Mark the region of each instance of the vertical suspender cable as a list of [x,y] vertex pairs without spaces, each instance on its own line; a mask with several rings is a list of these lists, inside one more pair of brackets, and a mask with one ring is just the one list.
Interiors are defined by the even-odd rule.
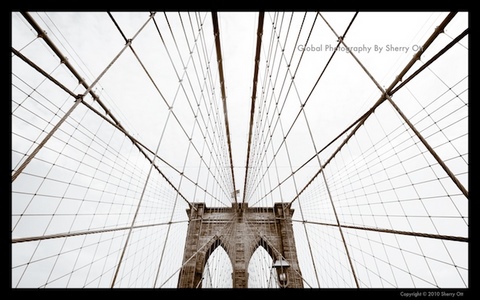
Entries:
[[[420,133],[402,112],[398,106],[393,101],[391,97],[391,91],[394,87],[393,83],[386,91],[383,88],[368,71],[362,63],[361,63],[351,50],[350,52],[351,55],[372,80],[381,92],[383,96],[383,100],[387,99],[412,130],[435,159],[467,199],[468,197],[468,192],[454,174],[443,161]],[[440,26],[436,28],[434,33],[427,41],[424,46],[416,54],[409,64],[404,70],[410,67],[421,55],[439,34],[443,32],[444,28],[455,15],[456,13],[452,11],[445,19]],[[442,54],[457,42],[465,35],[469,32],[466,29],[459,37],[451,42],[433,58],[436,58]],[[343,39],[344,38],[338,36],[339,39],[346,48],[348,48]],[[403,71],[396,79],[401,79],[404,74]],[[412,76],[416,76],[420,72],[415,72]]]
[[[78,95],[74,104],[47,135],[34,150],[24,162],[17,170],[12,177],[12,182],[14,181],[46,143],[69,116],[78,105],[82,102],[84,97],[91,92],[93,88],[100,79],[108,70],[129,45],[129,43],[127,43],[112,61],[97,78],[90,86],[82,79],[80,83],[86,88],[86,90],[83,95]],[[28,12],[22,12],[22,14],[25,18],[30,24],[37,32],[40,37],[42,37],[47,44],[55,53],[73,74],[78,78],[80,77],[79,75],[61,52],[49,38],[41,28],[31,16]]]
[[[375,110],[379,106],[387,99],[386,95],[392,96],[393,92],[399,90],[397,89],[393,90],[396,85],[401,82],[403,77],[420,57],[422,53],[426,50],[439,34],[443,31],[446,26],[454,17],[455,13],[450,13],[444,20],[435,30],[428,40],[424,43],[418,52],[414,55],[410,61],[393,81],[387,89],[383,91],[383,93],[373,106],[350,126],[337,137],[338,138],[345,133],[351,128],[355,126],[345,139],[323,164],[310,180],[306,184],[302,190],[290,201],[290,205],[299,198],[299,197],[331,161],[336,154],[345,146],[351,138]],[[309,161],[321,153],[326,147],[325,147],[308,160]],[[376,87],[379,87],[378,82]],[[384,89],[380,86],[381,90]]]
[[259,12],[258,20],[257,37],[256,47],[255,62],[253,78],[253,84],[251,102],[249,132],[246,163],[243,196],[242,204],[245,203],[247,191],[246,192],[248,174],[249,166],[249,161],[251,149],[251,144],[253,125],[254,119],[255,105],[257,85],[258,77],[258,73],[260,58],[261,47],[263,31],[264,12]]
[[237,203],[237,196],[235,184],[234,169],[232,154],[230,134],[227,106],[226,99],[225,84],[223,70],[222,53],[221,48],[219,28],[218,21],[218,16],[216,12],[212,12],[212,18],[216,49],[218,67],[219,71],[220,84],[222,101],[223,101],[223,106],[225,123],[227,140],[229,155],[231,172],[233,188],[232,194],[234,198],[236,205]]

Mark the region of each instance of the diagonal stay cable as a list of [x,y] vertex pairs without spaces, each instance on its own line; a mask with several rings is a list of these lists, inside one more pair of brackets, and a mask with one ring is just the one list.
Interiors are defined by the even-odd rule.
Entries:
[[[455,184],[462,192],[468,199],[468,192],[465,188],[439,156],[410,121],[403,113],[392,99],[389,89],[385,90],[375,79],[365,67],[358,59],[352,51],[348,51],[352,56],[371,79],[382,93],[383,102],[384,100],[388,100],[402,118],[409,126],[416,135],[442,168],[450,177]],[[439,57],[468,33],[468,28],[452,41],[432,58],[434,60],[429,60],[428,65]],[[436,28],[434,34],[435,37],[442,32],[444,28],[455,15],[456,13],[452,11],[446,18],[441,25]],[[421,54],[425,51],[426,48],[420,48],[412,60],[415,59],[419,59]],[[337,33],[332,29],[328,23],[327,24],[347,49],[348,47],[345,43],[342,37],[337,35]],[[426,68],[425,66],[410,76],[407,82],[412,78],[413,78]],[[433,40],[431,37],[425,44],[427,48]],[[400,78],[404,75],[400,75],[396,78]]]
[[[267,170],[272,164],[276,156],[279,152],[281,148],[286,141],[286,139],[291,132],[298,119],[302,113],[305,114],[305,107],[307,103],[311,97],[316,87],[322,78],[337,51],[337,49],[341,42],[339,40],[337,46],[330,56],[327,62],[318,76],[316,81],[310,91],[304,102],[300,104],[300,109],[297,114],[294,120],[288,129],[282,140],[278,146],[271,161],[268,163]],[[269,192],[263,197],[258,201],[260,201],[264,198],[288,179],[293,176],[303,167],[316,157],[322,150],[317,152],[317,154],[313,156],[305,163],[294,171],[278,185]],[[290,66],[293,57],[293,53],[289,63],[286,61],[288,68],[287,70],[291,77],[294,79],[299,68],[299,63],[297,66],[293,74],[291,73]],[[355,15],[349,23],[343,35],[344,36],[347,34],[354,20],[356,15]],[[304,44],[307,44],[312,31],[314,27],[312,27],[309,34],[307,39]],[[296,90],[296,86],[293,80],[292,81],[288,88],[290,91],[292,84]],[[267,173],[265,172],[257,182],[260,182]],[[284,53],[282,53],[282,57],[286,60]],[[275,131],[277,125],[276,123],[273,130]],[[296,45],[298,41],[298,36],[295,44]],[[285,81],[287,74],[286,72],[284,80]],[[285,83],[283,81],[282,90]],[[317,147],[314,145],[315,151]],[[300,64],[301,59],[300,57],[299,62]],[[277,119],[277,123],[279,122],[279,119]],[[310,130],[310,137],[312,134]],[[283,109],[279,111],[281,113]],[[272,141],[270,139],[269,143]]]
[[[277,249],[272,241],[261,231],[259,229],[255,224],[256,221],[254,217],[251,219],[247,217],[244,221],[246,223],[246,227],[249,234],[244,235],[252,241],[254,241],[252,244],[256,244],[255,243],[255,238],[265,241],[272,250],[274,256],[270,257],[273,259],[282,259],[287,260],[282,253],[282,249]],[[311,287],[311,286],[307,280],[296,268],[294,271],[304,283]]]
[[[360,127],[361,125],[385,99],[382,95],[374,105],[367,111],[353,122],[345,129],[321,149],[307,160],[292,173],[279,183],[270,191],[259,200],[261,200],[271,194],[297,172],[304,167],[335,142],[355,126]],[[404,87],[404,83],[408,82],[414,78],[419,72],[423,70],[440,56],[438,54],[434,56],[411,75],[407,79],[402,81],[403,76],[407,73],[410,68],[420,57],[423,52],[434,39],[431,37],[409,63],[386,90],[387,93],[391,96],[401,88]],[[455,39],[438,52],[443,53],[450,48],[468,32],[468,30],[462,33]],[[440,25],[437,33],[441,33],[445,25]],[[322,171],[320,169],[315,177]],[[320,168],[324,168],[326,164],[325,164]],[[397,85],[400,81],[402,84]],[[296,200],[293,198],[292,202]],[[354,129],[355,132],[358,129]],[[347,137],[348,140],[351,137]]]
[[[272,165],[277,163],[275,157],[281,148],[282,142],[277,151],[274,151],[272,138],[279,125],[282,126],[280,118],[287,101],[287,95],[281,97],[290,74],[291,76],[290,68],[292,64],[295,53],[293,50],[289,60],[288,61],[285,55],[285,45],[283,47],[278,37],[276,45],[276,50],[280,46],[281,56],[278,65],[273,87],[270,79],[273,74],[271,73],[268,77],[269,79],[268,84],[271,88],[272,93],[269,102],[269,108],[274,102],[274,112],[269,123],[267,118],[268,126],[268,133],[263,137],[264,144],[257,161],[259,161],[256,165],[261,166],[266,159],[267,152],[262,150],[272,146],[273,157],[268,164],[260,178],[261,179],[256,179],[261,173],[260,167],[257,167],[257,171],[253,180],[251,179],[252,183],[257,182],[256,186],[252,188],[252,192],[249,194],[254,194],[268,172]],[[304,27],[307,15],[306,11],[301,21],[300,27],[296,36],[294,43],[294,48],[296,48],[301,36],[302,31]],[[279,80],[280,70],[282,61],[284,61],[286,68],[281,85],[279,90],[277,86],[277,80]],[[290,21],[285,38],[285,44],[291,29],[292,19]],[[279,33],[274,25],[272,34],[279,36]],[[266,61],[267,68],[272,63],[269,57]],[[278,97],[274,92],[274,90],[278,91]],[[301,60],[300,58],[297,64],[300,64]],[[266,122],[263,128],[266,128],[267,124]],[[276,56],[278,51],[275,51],[275,58]],[[258,143],[262,143],[260,139]],[[282,103],[279,102],[283,99]],[[287,88],[287,94],[289,88]]]
[[[93,88],[110,68],[125,50],[128,46],[128,42],[100,74],[90,86],[82,79],[81,83],[86,89],[83,95],[78,95],[75,100],[75,103],[71,107],[57,123],[48,133],[12,176],[12,183],[17,178],[42,148],[64,122],[81,102],[84,97],[88,94],[91,94]],[[35,20],[31,16],[28,12],[21,12],[24,17],[43,39],[47,44],[61,60],[74,75],[81,78],[68,61],[61,52],[49,38]]]
[[[137,60],[141,66],[145,73],[164,102],[169,109],[169,116],[171,115],[175,120],[180,127],[182,131],[191,143],[189,145],[193,147],[195,151],[201,159],[202,162],[207,168],[210,173],[212,172],[208,166],[207,162],[205,160],[196,145],[192,143],[192,137],[189,135],[181,121],[177,115],[173,110],[173,103],[175,102],[175,98],[172,103],[169,103],[150,73],[147,69],[145,65],[135,51],[132,45],[129,45],[130,49]],[[109,12],[109,15],[113,22],[116,23],[114,17]],[[156,25],[154,17],[155,13],[151,13],[151,17]],[[176,74],[179,79],[181,78],[175,69]],[[162,37],[160,36],[162,40],[162,43],[166,46]],[[120,31],[123,37],[124,35],[118,26],[117,26]],[[183,178],[184,172],[180,172]],[[170,60],[174,68],[173,62]],[[181,65],[184,65],[183,60]],[[175,189],[177,190],[180,188],[178,187]],[[162,141],[163,133],[161,139]],[[178,51],[178,45],[177,48]]]
[[342,226],[340,227],[344,228],[369,231],[385,233],[405,235],[409,236],[422,237],[436,239],[452,241],[463,242],[468,242],[470,238],[466,237],[447,235],[436,234],[407,231],[395,230],[391,229],[372,227],[362,226],[348,225],[342,224],[340,225],[331,223],[319,222],[307,221],[295,220],[291,220],[294,222],[299,222],[307,224],[321,225],[326,226],[337,227]]
[[[186,266],[188,262],[195,258],[200,253],[209,245],[211,245],[213,241],[226,237],[231,236],[231,232],[234,225],[234,220],[238,217],[236,213],[229,219],[228,219],[222,227],[219,227],[218,231],[208,240],[200,246],[198,248],[191,256],[184,260],[182,265],[177,269],[167,278],[160,284],[158,288],[162,288],[164,284],[166,284],[174,275],[178,273]],[[191,219],[190,221],[196,221],[196,219]]]
[[[401,112],[390,97],[389,93],[394,86],[400,81],[403,76],[419,58],[421,54],[443,30],[443,29],[453,17],[456,13],[450,13],[440,26],[438,26],[430,38],[425,43],[424,47],[422,47],[397,77],[387,90],[384,90],[383,88],[368,71],[351,50],[350,53],[360,66],[366,73],[382,93],[381,97],[375,104],[373,108],[375,108],[387,99],[391,102],[398,112],[422,141],[426,147],[430,150],[437,160],[448,174],[450,174],[448,169],[440,159],[435,154],[428,144],[415,129],[413,125],[409,121]],[[309,182],[308,181],[303,190],[294,197],[290,204],[294,202],[321,172],[326,182],[325,174],[323,170],[325,167],[356,132],[369,116],[373,113],[374,109],[369,109],[370,114],[366,114],[364,119],[362,119],[344,141],[331,156],[323,166],[321,165],[319,170]],[[333,204],[333,201],[330,195],[330,198],[336,219],[338,227],[340,231],[350,265],[357,287],[359,286],[354,267],[351,259],[349,253],[340,223]],[[342,37],[338,35],[321,14],[320,15],[322,18],[343,45],[348,49]]]
[[[155,18],[153,20],[158,34],[164,47],[168,57],[171,64],[179,81],[183,80],[182,79],[178,72],[174,62],[173,61],[172,56],[170,52],[166,42],[162,34],[158,24]],[[196,146],[192,144],[196,152],[199,156],[201,158],[201,162],[206,166],[208,170],[212,175],[219,185],[221,186],[221,184],[216,177],[212,172],[210,169],[209,164],[206,162],[202,153],[200,153]],[[204,122],[205,128],[205,132],[200,128],[201,133],[205,140],[207,136],[212,143],[213,146],[214,142],[211,136],[210,137],[210,132],[211,131],[207,130],[209,124],[206,124],[206,123],[202,114],[200,110],[198,110],[200,113],[201,117]],[[192,143],[191,138],[192,137],[188,135],[184,129],[182,124],[181,124],[174,111],[170,109],[170,104],[166,103],[167,106],[177,122],[190,141],[190,143]],[[215,153],[217,153],[216,149],[212,149],[207,145],[205,146],[208,147],[208,148],[210,152],[215,151]],[[199,30],[199,35],[203,36],[203,30]],[[207,194],[212,195],[204,188],[201,189],[207,193]],[[192,112],[194,115],[196,114],[192,107],[190,107]],[[178,47],[177,48],[176,46],[178,55],[181,56]],[[210,74],[210,67],[209,69],[207,65],[206,69],[208,70],[208,74]],[[200,124],[196,117],[195,118],[195,122],[200,125]],[[205,55],[204,60],[208,61],[206,54],[203,55]],[[144,66],[144,69],[148,77],[148,72]],[[157,89],[155,82],[151,79],[152,82],[156,88]],[[201,42],[205,43],[204,42],[204,38],[200,38]],[[173,40],[174,39],[173,35],[174,35],[173,31],[170,31],[172,35]],[[227,195],[229,193],[223,189],[225,189],[226,188],[222,188]],[[203,74],[204,79],[206,79],[207,75]],[[194,106],[200,107],[200,104],[197,102],[197,103],[198,104]],[[185,77],[186,75],[188,80],[188,75],[185,71]],[[203,22],[199,25],[203,27]],[[186,72],[186,69],[184,65],[183,68]],[[222,154],[217,154],[217,157],[221,155]],[[202,92],[203,94],[203,90],[205,87],[202,88]],[[209,119],[210,123],[211,126],[211,119]],[[219,128],[218,132],[222,131]],[[193,183],[197,186],[198,184]],[[193,64],[195,63],[192,60]],[[183,88],[183,85],[180,86]],[[185,94],[186,96],[186,93],[184,89]],[[198,79],[198,75],[197,73],[197,77]],[[201,85],[200,83],[199,81],[199,85]],[[215,132],[216,130],[212,131]],[[167,18],[166,15],[165,18]],[[192,52],[193,54],[193,49]],[[139,61],[141,64],[140,60]]]
[[[212,132],[207,129],[208,126],[202,113],[201,106],[200,108],[201,103],[197,97],[188,72],[187,73],[187,67],[190,63],[193,66],[188,69],[193,68],[199,87],[202,85],[200,77],[204,77],[204,84],[206,84],[206,77],[204,71],[211,73],[210,72],[210,68],[202,69],[202,76],[199,75],[199,71],[195,64],[194,53],[200,56],[198,44],[204,42],[203,31],[203,20],[198,30],[194,30],[192,26],[192,34],[195,38],[191,48],[188,39],[183,20],[180,13],[179,18],[182,25],[182,29],[187,46],[190,52],[190,54],[186,63],[184,63],[181,57],[181,52],[177,44],[174,33],[171,27],[166,14],[165,15],[165,19],[167,23],[179,57],[182,63],[184,74],[179,79],[181,83],[180,85],[188,102],[196,124],[205,141],[203,145],[202,153],[200,153],[194,143],[191,140],[190,142],[201,159],[207,169],[213,175],[211,171],[210,163],[207,164],[203,158],[204,156],[203,152],[206,146],[211,154],[215,153],[216,159],[225,158],[228,156],[224,148],[218,149],[218,145],[222,145],[226,142],[223,139],[222,130],[213,130],[213,133],[217,132],[213,139],[218,138],[222,140],[214,145],[210,133]],[[216,176],[213,176],[226,195],[229,200],[230,190],[229,186],[231,181],[229,178],[229,170],[225,168],[221,168],[221,180],[224,185],[223,185],[217,180]],[[206,127],[203,129],[197,117],[199,113],[202,116],[203,124]],[[185,81],[191,89],[192,96],[187,93]],[[207,136],[212,142],[211,148],[206,141]],[[215,166],[219,166],[223,164],[220,162],[216,162]],[[157,26],[157,31],[161,37],[160,29]],[[170,59],[173,67],[176,68],[172,60]],[[205,94],[203,94],[203,88],[201,88],[202,94],[202,99]],[[193,97],[195,102],[193,105],[191,99]],[[164,41],[162,38],[162,43],[166,46]],[[220,120],[218,124],[223,124]],[[192,136],[194,130],[192,128]],[[198,60],[201,64],[201,59]],[[206,13],[204,19],[205,19],[207,15]]]
[[[27,13],[25,16],[39,34],[42,34],[42,37],[72,73],[87,90],[85,94],[89,93],[92,97],[102,108],[105,111],[106,115],[102,114],[86,102],[85,102],[83,98],[76,95],[57,80],[48,74],[18,51],[12,48],[12,52],[23,60],[32,67],[69,94],[73,97],[78,98],[76,102],[81,103],[87,107],[126,135],[151,164],[152,160],[143,149],[153,154],[154,152],[146,147],[127,132],[126,130],[100,99],[92,90],[92,86],[88,85],[86,82],[61,52],[43,31],[33,18],[31,18]],[[157,166],[155,166],[156,169],[172,188],[188,203],[190,207],[193,207],[183,194],[177,189]],[[25,162],[23,167],[17,169],[16,173],[12,176],[12,183],[16,178],[26,166]],[[155,155],[159,159],[177,172],[183,176],[186,176],[163,159]],[[38,150],[30,155],[30,160],[33,159],[34,154],[39,151],[41,147],[39,147]],[[39,145],[42,145],[46,143],[46,139]],[[69,113],[67,111],[67,114],[64,118],[68,117]],[[193,180],[186,178],[190,181],[193,182]],[[111,120],[107,118],[107,116],[111,118]],[[57,127],[61,126],[57,123]],[[53,134],[52,129],[51,134],[52,136]],[[27,164],[30,161],[26,161]]]
[[[418,52],[414,55],[410,61],[393,81],[389,87],[385,90],[385,94],[382,95],[371,108],[349,126],[326,146],[322,148],[319,152],[315,154],[305,163],[297,169],[298,170],[306,165],[336,140],[353,128],[353,130],[349,133],[347,137],[324,163],[312,178],[305,186],[301,192],[292,199],[290,203],[294,202],[323,170],[326,166],[340,150],[349,140],[363,124],[365,121],[376,109],[381,104],[386,100],[386,94],[393,95],[393,91],[398,91],[398,89],[393,90],[394,87],[401,81],[403,77],[420,57],[423,52],[428,48],[433,41],[444,29],[449,22],[454,17],[451,13],[435,30],[431,36],[423,45]],[[286,182],[287,178],[282,182]]]
[[[131,226],[125,226],[123,227],[110,228],[98,229],[92,229],[80,231],[73,231],[61,233],[51,234],[39,236],[35,236],[16,238],[12,238],[12,244],[17,243],[29,242],[60,238],[65,238],[69,237],[82,236],[91,234],[95,234],[111,232],[130,230]],[[169,225],[179,223],[184,223],[189,221],[173,221],[167,222],[138,225],[133,226],[134,229],[138,229],[143,228]]]

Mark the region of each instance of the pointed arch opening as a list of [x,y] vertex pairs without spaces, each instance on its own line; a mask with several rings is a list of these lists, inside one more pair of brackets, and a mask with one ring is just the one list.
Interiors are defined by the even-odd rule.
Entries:
[[269,245],[263,238],[259,238],[258,242],[250,258],[248,266],[248,288],[279,288],[276,272],[273,266],[274,257],[275,257],[273,249]]
[[205,259],[206,260],[203,273],[202,282],[202,288],[233,288],[233,277],[232,279],[233,268],[231,259],[227,252],[226,248],[220,239],[216,239],[216,240],[210,247],[206,254]]

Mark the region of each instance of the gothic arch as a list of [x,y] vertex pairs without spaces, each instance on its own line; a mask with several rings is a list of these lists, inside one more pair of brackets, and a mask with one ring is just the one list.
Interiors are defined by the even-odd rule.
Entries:
[[[201,287],[203,274],[207,260],[220,245],[225,250],[232,264],[233,288],[248,288],[248,268],[251,258],[258,247],[263,247],[273,260],[279,259],[281,257],[288,261],[290,266],[286,272],[290,281],[288,288],[303,288],[303,281],[298,262],[291,217],[295,211],[282,203],[275,203],[273,207],[250,208],[245,203],[241,206],[233,204],[231,208],[227,207],[217,208],[207,208],[205,203],[194,203],[193,207],[188,209],[189,223],[185,246],[182,268],[179,275],[178,288],[194,288]],[[225,227],[225,222],[232,222],[232,230],[227,237],[213,234]],[[262,232],[262,236],[252,236],[250,229],[252,225],[258,228],[258,232]]]
[[255,252],[259,247],[263,247],[272,259],[275,260],[278,255],[275,254],[275,249],[272,244],[271,246],[270,243],[262,237],[258,236],[256,242],[251,250],[247,255],[248,259],[248,263],[247,264],[250,262],[250,258],[252,257]]
[[213,253],[219,246],[223,248],[227,254],[229,258],[232,265],[233,267],[234,261],[221,237],[215,236],[213,240],[208,244],[206,248],[204,262],[203,261],[204,268],[209,258]]

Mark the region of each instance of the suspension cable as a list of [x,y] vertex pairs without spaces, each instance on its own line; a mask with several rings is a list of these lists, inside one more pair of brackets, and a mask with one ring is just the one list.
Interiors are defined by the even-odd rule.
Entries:
[[237,204],[237,196],[235,184],[234,168],[231,145],[230,132],[228,117],[227,103],[226,99],[225,84],[223,69],[223,65],[221,45],[219,28],[217,12],[212,12],[212,18],[216,49],[218,68],[219,72],[219,76],[223,106],[225,125],[227,140],[229,155],[232,180],[233,189],[232,193],[234,198],[235,204]]
[[246,164],[244,186],[244,190],[242,204],[244,204],[246,199],[246,191],[248,175],[251,145],[252,137],[252,133],[254,120],[255,106],[257,86],[259,65],[262,40],[264,16],[264,11],[259,12],[258,21],[257,34],[256,49],[254,70],[253,79],[253,84],[251,100],[250,118],[248,139],[247,150]]

